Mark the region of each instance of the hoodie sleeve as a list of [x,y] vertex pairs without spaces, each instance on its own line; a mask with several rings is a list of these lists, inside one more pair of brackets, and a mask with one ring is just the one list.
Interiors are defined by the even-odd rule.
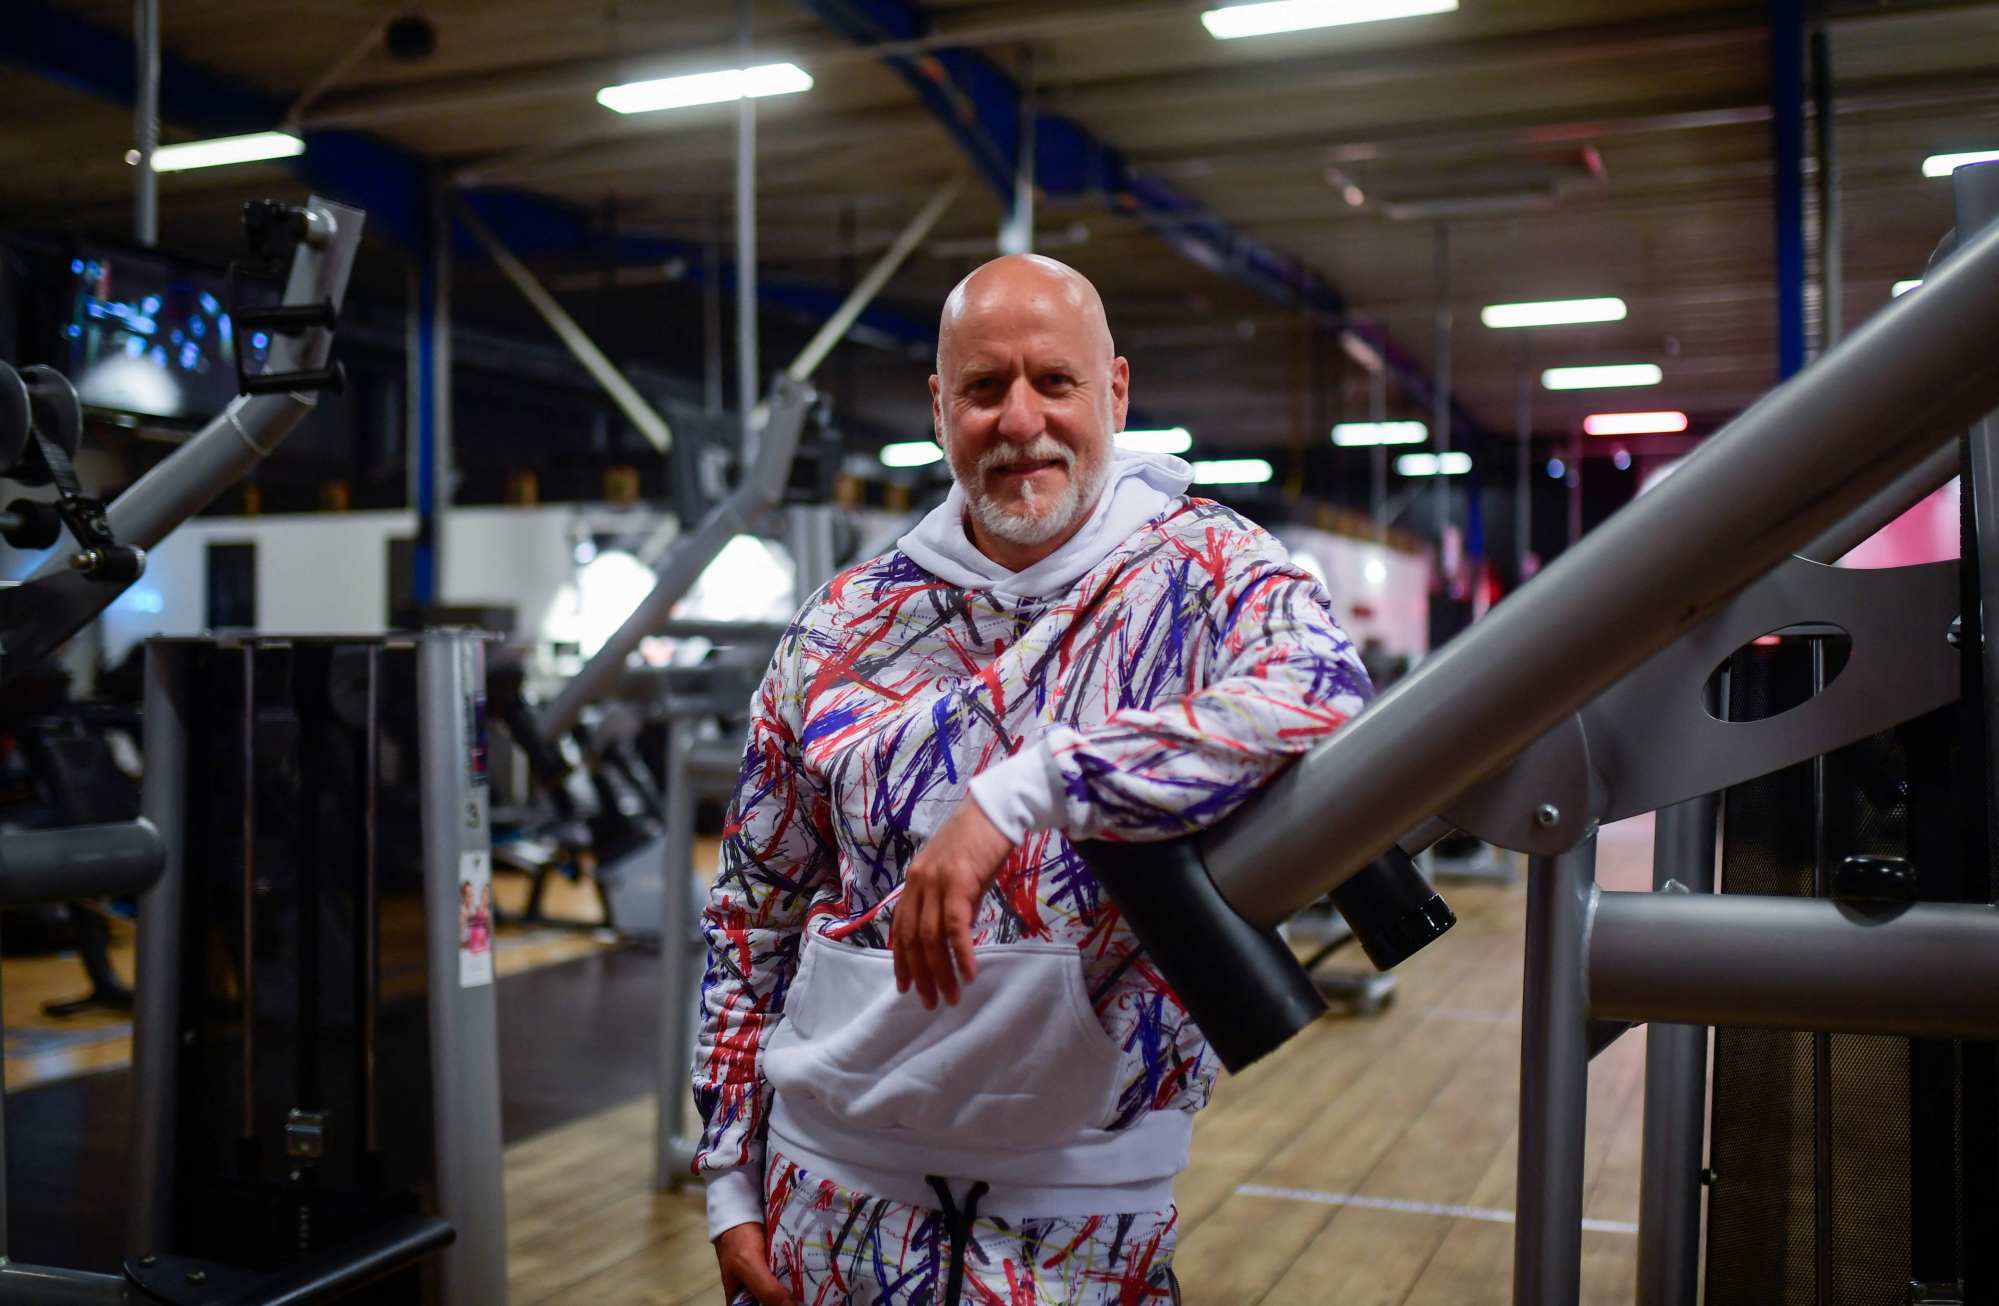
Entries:
[[781,1020],[813,891],[831,873],[835,860],[826,830],[825,802],[801,762],[802,690],[795,663],[801,633],[795,626],[757,690],[737,786],[725,821],[718,872],[700,922],[709,951],[701,987],[693,1076],[694,1098],[704,1126],[693,1168],[706,1181],[710,1238],[737,1224],[764,1220],[763,1176],[766,1123],[772,1093],[761,1071],[761,1054]]
[[1196,689],[1175,697],[1152,697],[1150,706],[1125,709],[1092,726],[1057,725],[971,783],[972,796],[1000,829],[1016,841],[1030,830],[1058,829],[1072,839],[1158,840],[1198,830],[1219,821],[1297,755],[1309,749],[1356,714],[1373,693],[1357,652],[1331,617],[1327,597],[1316,580],[1294,565],[1274,539],[1252,527],[1240,533],[1211,532],[1206,555],[1181,542],[1190,568],[1208,567],[1222,576],[1205,611],[1192,601],[1140,619],[1153,647],[1118,688],[1130,697],[1135,680],[1157,672],[1173,647],[1188,647],[1183,657],[1196,659]]

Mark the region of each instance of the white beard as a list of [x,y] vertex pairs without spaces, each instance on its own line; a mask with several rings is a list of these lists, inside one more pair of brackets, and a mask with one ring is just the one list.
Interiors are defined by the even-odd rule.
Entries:
[[[1111,461],[1108,455],[1080,473],[1073,451],[1046,434],[1022,449],[998,444],[981,456],[965,486],[968,504],[979,523],[999,539],[1029,548],[1055,538],[1073,525],[1079,515],[1093,509],[1107,479]],[[1041,494],[1030,481],[1019,499],[1010,504],[1001,504],[983,491],[985,475],[998,466],[1022,460],[1059,460],[1068,472],[1063,488],[1052,495]]]

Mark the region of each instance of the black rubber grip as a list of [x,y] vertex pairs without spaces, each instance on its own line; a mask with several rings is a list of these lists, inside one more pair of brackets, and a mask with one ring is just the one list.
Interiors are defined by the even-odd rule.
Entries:
[[1327,1003],[1290,949],[1274,932],[1255,928],[1228,905],[1211,881],[1192,837],[1160,843],[1081,842],[1077,847],[1144,946],[1148,957],[1201,1029],[1226,1069],[1238,1073],[1275,1049],[1326,1011]]

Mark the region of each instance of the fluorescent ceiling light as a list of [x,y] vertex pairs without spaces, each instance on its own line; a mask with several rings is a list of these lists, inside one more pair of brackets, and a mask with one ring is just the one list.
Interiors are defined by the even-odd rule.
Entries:
[[603,88],[597,94],[598,103],[619,113],[632,114],[806,91],[814,84],[810,75],[796,65],[788,62],[627,83]]
[[1488,305],[1481,310],[1481,322],[1489,328],[1510,328],[1620,321],[1627,316],[1625,301],[1615,296],[1564,300],[1527,302]]
[[1893,285],[1891,291],[1891,297],[1898,297],[1918,287],[1923,284],[1922,279],[1897,280]]
[[1428,438],[1427,426],[1422,421],[1348,422],[1335,424],[1331,429],[1331,439],[1336,446],[1352,447],[1422,443]]
[[[274,131],[210,139],[156,147],[151,158],[154,172],[169,172],[298,156],[303,153],[305,146],[300,136]],[[128,162],[137,164],[137,151],[127,154]]]
[[1567,390],[1658,385],[1663,377],[1661,369],[1655,364],[1621,364],[1615,365],[1564,367],[1544,370],[1541,383],[1549,390]]
[[880,449],[879,460],[884,466],[902,468],[926,466],[940,461],[945,457],[941,448],[934,440],[892,443]]
[[1679,411],[1657,411],[1651,412],[1603,413],[1590,415],[1585,418],[1584,427],[1586,434],[1594,436],[1622,436],[1684,432],[1689,424],[1687,414]]
[[1942,154],[1927,157],[1922,164],[1923,175],[1930,178],[1947,177],[1958,167],[1972,164],[1999,161],[1999,150],[1980,151]]
[[1332,26],[1352,24],[1455,11],[1458,7],[1457,0],[1266,0],[1262,3],[1237,4],[1203,12],[1200,19],[1215,39],[1229,39]]
[[1439,475],[1460,475],[1469,472],[1472,466],[1471,456],[1463,451],[1449,451],[1441,453],[1413,453],[1399,456],[1396,461],[1397,474],[1408,477],[1425,477]]
[[1115,443],[1118,448],[1136,452],[1179,454],[1191,449],[1192,435],[1183,426],[1163,429],[1127,429],[1116,434]]
[[1268,482],[1274,474],[1272,464],[1262,458],[1247,458],[1198,461],[1192,463],[1194,483],[1207,485],[1222,484],[1256,484]]

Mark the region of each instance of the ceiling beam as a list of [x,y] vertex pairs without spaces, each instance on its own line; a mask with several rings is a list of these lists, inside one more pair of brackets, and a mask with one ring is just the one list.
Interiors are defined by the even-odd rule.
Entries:
[[[1290,256],[1251,238],[1205,205],[1163,179],[1129,169],[1121,153],[1062,115],[1038,114],[1034,123],[1035,188],[1052,196],[1098,195],[1116,213],[1154,223],[1159,238],[1186,258],[1269,299],[1292,306],[1329,329],[1352,331],[1369,342],[1413,402],[1430,405],[1436,389],[1426,370],[1377,324],[1354,319],[1344,296],[1327,279]],[[1021,93],[1012,78],[982,53],[943,44],[918,55],[891,55],[884,58],[955,138],[980,175],[1003,203],[1011,195],[1013,163],[1020,133]],[[800,0],[807,9],[869,51],[927,37],[930,17],[910,0]],[[1484,432],[1461,406],[1453,402],[1453,422],[1469,440],[1482,438]]]
[[[368,210],[372,229],[387,229],[410,251],[423,249],[433,177],[431,161],[387,140],[357,131],[306,131],[306,152],[288,164],[315,189]],[[130,37],[41,0],[16,0],[0,30],[0,61],[98,98],[130,107],[136,97],[136,57]],[[239,85],[190,61],[163,53],[159,81],[161,118],[203,133],[226,134],[272,129],[282,122],[289,102]],[[605,243],[587,213],[528,192],[499,187],[464,191],[460,198],[518,255],[602,249]],[[821,286],[759,283],[759,297],[765,305],[823,320],[841,302],[841,292]],[[684,260],[699,280],[702,251],[697,244],[657,237],[625,236],[615,241],[614,256],[630,262]],[[862,326],[914,345],[935,339],[927,328],[887,309],[872,308],[862,316]],[[460,228],[453,246],[462,257],[482,257],[479,246]],[[724,278],[733,282],[734,269],[725,265]]]
[[1289,94],[1333,94],[1372,90],[1394,82],[1425,81],[1443,83],[1483,74],[1557,71],[1577,64],[1702,54],[1714,50],[1760,47],[1766,29],[1760,15],[1753,10],[1635,20],[1595,27],[1527,31],[1446,41],[1425,41],[1420,47],[1372,48],[1341,56],[1308,46],[1302,55],[1221,68],[1155,69],[1117,79],[1096,79],[1074,86],[1050,85],[1041,93],[1049,108],[1084,118],[1158,108],[1185,109],[1218,100],[1256,101]]

